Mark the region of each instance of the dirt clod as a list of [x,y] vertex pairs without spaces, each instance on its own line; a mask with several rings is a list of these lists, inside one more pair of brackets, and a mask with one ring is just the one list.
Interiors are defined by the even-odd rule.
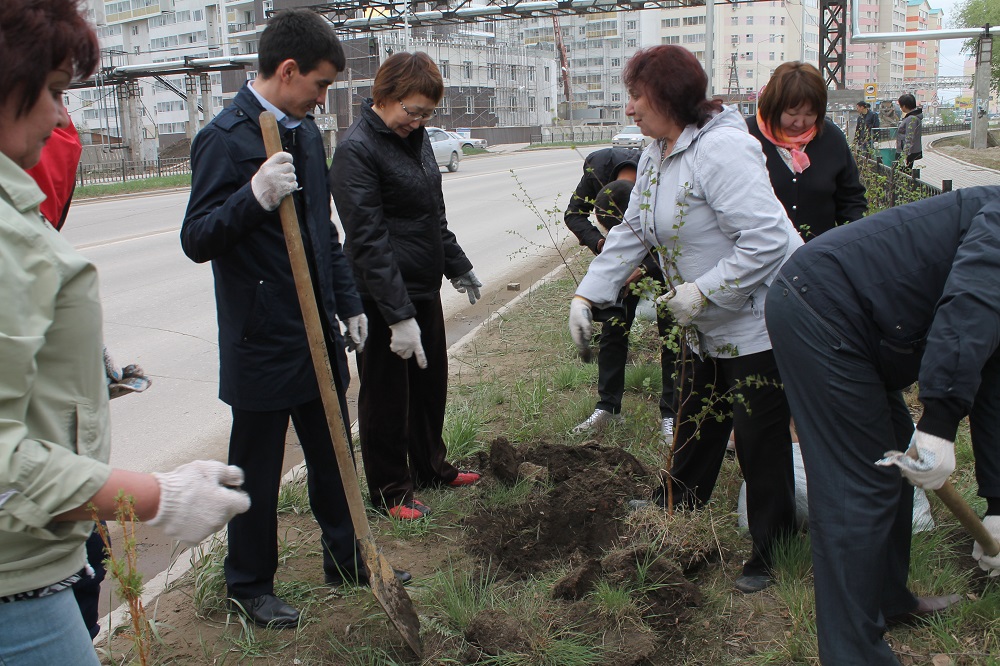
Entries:
[[494,609],[487,609],[480,612],[472,619],[465,632],[466,639],[485,653],[493,656],[498,655],[501,651],[516,652],[526,652],[530,644],[530,639],[524,629],[524,622],[502,611]]

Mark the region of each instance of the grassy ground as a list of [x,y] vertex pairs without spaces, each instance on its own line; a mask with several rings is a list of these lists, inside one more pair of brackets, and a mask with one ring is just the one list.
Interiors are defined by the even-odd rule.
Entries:
[[79,200],[91,198],[141,193],[159,190],[186,187],[191,187],[191,174],[158,177],[103,184],[80,186],[74,192],[74,200]]
[[[756,595],[741,595],[731,587],[750,548],[734,517],[740,481],[737,462],[727,458],[711,504],[702,511],[669,516],[663,511],[620,512],[619,536],[600,561],[605,573],[615,558],[633,559],[632,576],[604,576],[578,599],[555,593],[590,560],[575,551],[533,572],[513,571],[499,553],[517,537],[532,543],[539,535],[510,532],[496,540],[494,557],[476,539],[480,525],[499,525],[521,507],[538,514],[540,494],[562,489],[556,481],[502,483],[490,473],[474,488],[425,491],[418,496],[434,509],[430,518],[404,525],[369,511],[378,541],[391,563],[415,573],[409,593],[421,618],[424,660],[410,656],[366,590],[332,590],[322,584],[318,536],[301,481],[282,490],[277,593],[303,610],[304,622],[297,631],[272,631],[252,627],[225,610],[221,541],[210,545],[203,561],[162,595],[150,611],[156,638],[151,664],[469,664],[549,666],[818,664],[808,534],[792,540],[783,554],[775,586]],[[473,342],[455,355],[444,435],[452,457],[488,473],[490,443],[502,436],[520,451],[541,442],[581,453],[622,450],[646,465],[651,476],[634,481],[633,496],[646,496],[664,457],[657,430],[658,355],[655,325],[640,320],[635,325],[623,410],[626,420],[589,443],[568,431],[593,411],[597,368],[578,361],[566,328],[565,313],[575,284],[564,278],[528,294],[515,309],[489,324]],[[903,664],[1000,664],[1000,585],[980,573],[969,556],[973,543],[935,498],[930,499],[936,530],[914,535],[910,581],[916,594],[963,593],[967,601],[924,627],[893,629],[887,636]],[[978,511],[984,507],[974,494],[967,426],[958,439],[959,471],[952,480]],[[129,641],[119,638],[105,656],[106,663],[129,663]],[[685,587],[684,603],[658,606],[653,600]],[[610,495],[603,500],[618,506],[624,498]],[[586,267],[578,262],[573,273],[581,275]]]

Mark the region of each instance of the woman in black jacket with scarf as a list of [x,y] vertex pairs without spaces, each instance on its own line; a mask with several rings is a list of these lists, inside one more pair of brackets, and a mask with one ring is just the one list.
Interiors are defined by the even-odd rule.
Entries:
[[777,68],[759,98],[757,115],[747,119],[749,132],[761,142],[772,187],[803,239],[807,241],[838,225],[859,219],[865,214],[867,203],[855,161],[843,133],[825,117],[827,89],[819,72],[813,66],[798,62],[786,62]]
[[428,507],[412,497],[416,488],[438,485],[459,486],[474,484],[480,475],[460,471],[446,461],[446,447],[442,437],[447,391],[447,347],[440,293],[442,274],[475,304],[481,285],[472,270],[472,266],[447,224],[440,174],[425,127],[443,93],[443,80],[437,67],[425,53],[397,53],[383,62],[373,82],[373,100],[365,100],[360,114],[338,145],[330,172],[330,187],[346,236],[345,250],[352,263],[356,282],[369,322],[369,336],[363,352],[357,355],[360,378],[359,427],[362,454],[372,502],[396,519],[415,520],[429,513]]

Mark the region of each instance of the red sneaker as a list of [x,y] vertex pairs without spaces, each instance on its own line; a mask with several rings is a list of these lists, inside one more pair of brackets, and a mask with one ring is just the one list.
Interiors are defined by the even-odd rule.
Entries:
[[417,520],[426,516],[430,513],[430,508],[415,499],[392,507],[387,511],[390,516],[399,520]]
[[446,483],[449,487],[460,487],[472,485],[479,481],[481,477],[479,473],[464,471],[460,471],[456,478],[450,482]]

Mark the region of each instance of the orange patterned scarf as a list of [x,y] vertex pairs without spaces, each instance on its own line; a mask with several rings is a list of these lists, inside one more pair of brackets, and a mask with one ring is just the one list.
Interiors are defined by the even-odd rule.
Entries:
[[810,160],[805,151],[806,146],[816,135],[818,129],[814,126],[799,136],[793,137],[786,137],[779,127],[774,132],[758,111],[756,116],[758,127],[766,139],[776,146],[788,150],[791,154],[792,168],[795,172],[800,173],[810,166]]

